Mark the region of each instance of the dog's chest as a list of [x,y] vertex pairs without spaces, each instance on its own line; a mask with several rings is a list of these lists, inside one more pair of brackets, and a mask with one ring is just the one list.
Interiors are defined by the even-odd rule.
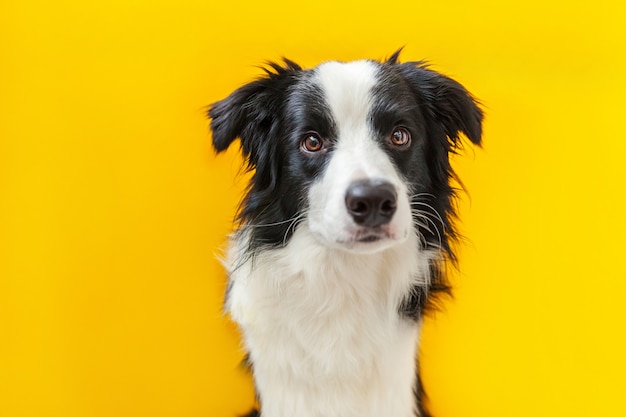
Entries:
[[[299,245],[307,243],[307,236],[296,236],[287,247],[270,255],[259,257],[239,268],[231,275],[232,285],[227,305],[233,318],[243,330],[244,340],[253,362],[255,381],[262,399],[264,416],[376,416],[407,417],[412,416],[418,324],[398,315],[398,305],[421,272],[418,263],[405,260],[415,258],[415,252],[405,257],[390,252],[387,258],[379,256],[355,258],[338,254],[316,253],[313,245],[305,253]],[[303,253],[314,259],[302,259]]]
[[337,277],[331,272],[323,277],[308,276],[305,271],[281,280],[277,272],[270,267],[267,271],[256,270],[245,287],[235,286],[232,291],[232,312],[243,328],[246,341],[252,353],[263,352],[256,360],[271,360],[281,371],[323,378],[330,378],[340,375],[364,372],[363,364],[369,364],[385,353],[385,348],[409,325],[397,314],[397,302],[382,290],[383,285],[356,285],[345,281],[366,280],[370,277],[358,275]]

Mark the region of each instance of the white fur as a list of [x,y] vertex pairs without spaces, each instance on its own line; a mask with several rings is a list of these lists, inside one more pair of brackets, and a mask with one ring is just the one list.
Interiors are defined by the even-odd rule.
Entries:
[[[398,305],[414,285],[428,286],[429,262],[436,254],[420,249],[418,236],[412,226],[407,187],[385,153],[375,142],[367,122],[370,105],[370,91],[375,82],[376,70],[372,64],[362,61],[348,64],[327,63],[317,69],[317,78],[339,127],[339,138],[323,177],[314,182],[309,194],[309,210],[306,220],[299,224],[286,246],[280,249],[262,250],[250,257],[246,227],[233,238],[227,261],[231,282],[226,308],[243,331],[245,346],[252,359],[256,386],[261,399],[262,417],[416,417],[414,392],[419,324],[404,318],[398,312]],[[393,183],[398,193],[398,208],[388,228],[388,238],[377,242],[349,244],[356,227],[345,208],[345,192],[350,182],[366,178],[378,178]]]
[[[403,242],[374,256],[338,250],[322,246],[306,227],[299,227],[285,248],[263,252],[231,270],[232,287],[227,305],[232,317],[243,330],[245,344],[253,362],[256,386],[262,401],[262,417],[414,417],[415,362],[419,325],[399,317],[398,303],[414,284],[426,284],[430,254],[426,252],[416,257],[417,236],[413,233]],[[245,232],[229,257],[238,260],[243,254],[238,252],[247,246]]]

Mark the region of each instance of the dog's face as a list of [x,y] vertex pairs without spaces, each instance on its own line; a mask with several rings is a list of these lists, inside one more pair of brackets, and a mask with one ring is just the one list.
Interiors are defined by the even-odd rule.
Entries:
[[399,79],[389,81],[383,91],[379,86],[380,67],[369,61],[359,61],[345,64],[333,62],[320,65],[311,78],[321,91],[326,114],[332,122],[324,137],[313,130],[304,134],[300,151],[308,158],[324,160],[324,169],[310,186],[308,193],[308,227],[324,244],[360,251],[374,251],[405,239],[412,228],[410,198],[414,188],[409,178],[415,177],[410,171],[424,163],[419,138],[425,136],[415,100],[404,92]]
[[358,252],[376,252],[402,241],[414,230],[420,238],[422,248],[433,247],[449,251],[450,224],[452,189],[449,183],[452,176],[448,155],[453,151],[462,132],[474,143],[480,143],[482,114],[469,94],[460,84],[417,63],[399,64],[396,54],[386,62],[358,61],[347,63],[329,62],[307,71],[287,60],[284,67],[272,63],[265,77],[242,87],[209,109],[214,146],[219,152],[225,149],[239,136],[242,150],[254,174],[240,213],[244,225],[249,226],[253,245],[276,247],[286,244],[296,228],[307,227],[323,245]]

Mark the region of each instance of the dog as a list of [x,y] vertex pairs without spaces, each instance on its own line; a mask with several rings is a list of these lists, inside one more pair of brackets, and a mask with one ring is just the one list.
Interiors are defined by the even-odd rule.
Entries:
[[476,146],[481,144],[483,113],[477,100],[458,82],[433,70],[423,61],[400,63],[399,51],[382,61],[326,62],[308,70],[289,60],[268,63],[263,76],[228,95],[208,108],[215,152],[225,151],[237,138],[251,178],[238,213],[238,227],[232,235],[224,262],[229,275],[224,308],[240,328],[254,379],[259,407],[249,417],[427,417],[418,369],[418,345],[422,318],[450,288],[445,276],[446,265],[455,261],[454,244],[458,237],[454,227],[457,180],[448,158],[462,146],[463,136]]

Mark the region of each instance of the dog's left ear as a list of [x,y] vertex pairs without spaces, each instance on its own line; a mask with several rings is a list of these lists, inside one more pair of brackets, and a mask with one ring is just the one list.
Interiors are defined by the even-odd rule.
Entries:
[[429,115],[436,122],[440,123],[452,146],[458,145],[459,139],[459,133],[463,133],[473,144],[481,145],[483,113],[476,99],[458,82],[448,77],[427,68],[425,64],[420,62],[411,62],[400,64],[389,62],[391,64],[397,65],[401,73],[413,88],[415,93],[423,103]]

